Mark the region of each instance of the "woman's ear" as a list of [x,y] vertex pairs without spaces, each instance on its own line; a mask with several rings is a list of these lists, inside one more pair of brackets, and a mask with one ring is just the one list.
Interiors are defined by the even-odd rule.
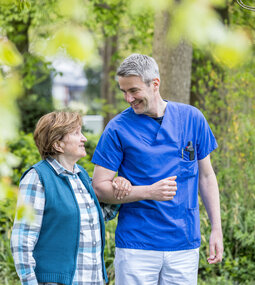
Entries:
[[64,153],[64,146],[65,146],[64,142],[60,141],[56,141],[53,145],[53,147],[56,151],[60,153]]

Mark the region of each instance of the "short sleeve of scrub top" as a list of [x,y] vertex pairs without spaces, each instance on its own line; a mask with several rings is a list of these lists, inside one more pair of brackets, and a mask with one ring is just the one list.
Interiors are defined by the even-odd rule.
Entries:
[[202,113],[197,109],[197,127],[198,125],[197,132],[197,159],[200,160],[204,158],[208,155],[214,150],[218,147],[216,140],[207,121]]
[[110,122],[105,129],[100,139],[96,148],[93,156],[92,161],[95,164],[100,164],[100,166],[104,167],[110,170],[117,172],[120,165],[122,161],[123,155],[121,144],[116,131],[112,127],[112,123]]

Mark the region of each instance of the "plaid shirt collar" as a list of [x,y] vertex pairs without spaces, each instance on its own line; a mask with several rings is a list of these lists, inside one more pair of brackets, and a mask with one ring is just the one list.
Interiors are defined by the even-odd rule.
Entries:
[[61,173],[66,174],[72,174],[70,175],[76,174],[80,172],[81,172],[81,171],[77,165],[76,163],[74,166],[74,171],[72,172],[66,169],[55,159],[51,157],[47,157],[49,158],[46,158],[46,161],[51,165],[58,175],[63,174]]

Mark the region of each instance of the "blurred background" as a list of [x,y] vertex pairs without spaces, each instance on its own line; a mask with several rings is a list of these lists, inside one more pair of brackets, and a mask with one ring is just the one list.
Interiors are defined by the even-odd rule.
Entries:
[[[201,203],[201,223],[202,243],[200,251],[199,284],[255,284],[255,151],[255,63],[254,59],[255,5],[254,1],[239,2],[226,0],[72,0],[0,0],[0,265],[0,285],[15,285],[20,283],[16,274],[10,250],[9,241],[15,211],[19,180],[23,172],[41,158],[33,142],[33,130],[38,119],[46,113],[59,109],[78,110],[83,116],[85,134],[88,139],[86,146],[88,155],[79,161],[92,177],[93,165],[90,161],[101,133],[109,120],[129,106],[125,102],[116,82],[115,71],[124,58],[133,53],[143,53],[154,57],[159,65],[161,77],[160,93],[164,99],[186,103],[198,107],[205,115],[216,137],[219,147],[211,155],[220,188],[223,232],[225,249],[223,263],[216,265],[208,265],[206,259],[209,253],[208,241],[210,230],[209,222],[204,208]],[[116,225],[116,220],[107,224],[105,257],[110,283],[114,285],[114,233]],[[21,206],[18,210],[18,214],[32,216],[31,210]]]

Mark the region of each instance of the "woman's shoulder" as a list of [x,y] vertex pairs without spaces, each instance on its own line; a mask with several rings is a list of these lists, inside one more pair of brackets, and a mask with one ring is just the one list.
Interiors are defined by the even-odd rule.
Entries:
[[32,167],[26,171],[22,176],[20,180],[20,185],[39,184],[37,183],[41,184],[39,177],[39,175],[36,170],[36,169]]

